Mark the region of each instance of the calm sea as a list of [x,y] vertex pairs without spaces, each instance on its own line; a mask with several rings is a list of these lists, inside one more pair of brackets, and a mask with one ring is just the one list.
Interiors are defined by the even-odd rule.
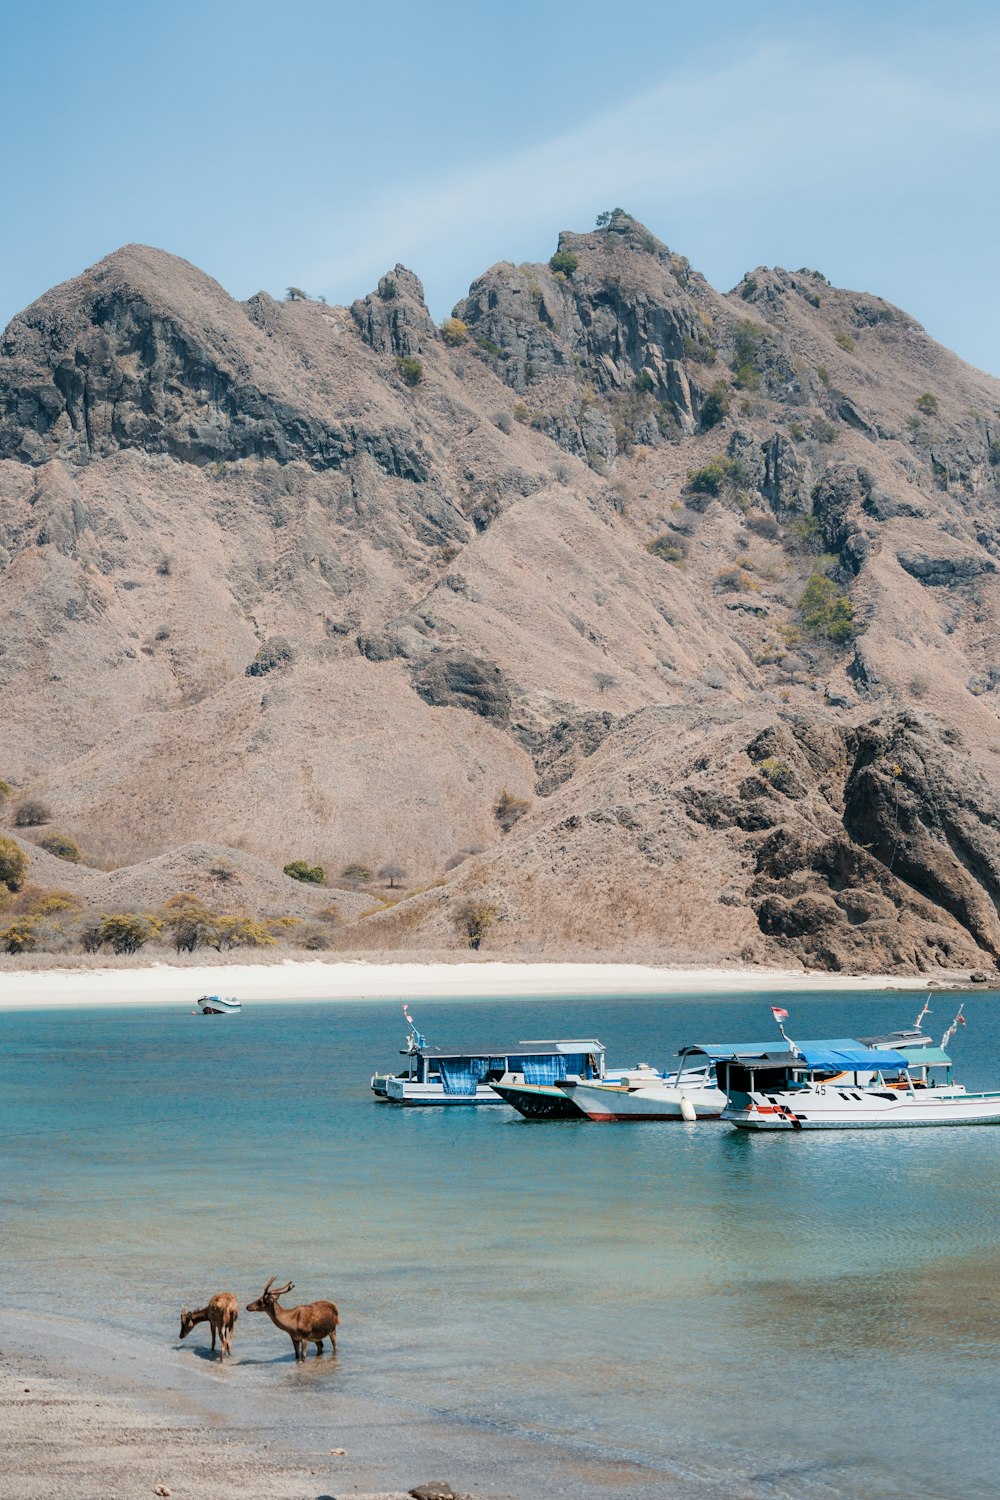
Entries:
[[[205,1329],[176,1351],[178,1307],[231,1287],[245,1304],[272,1274],[296,1281],[295,1300],[332,1296],[344,1313],[339,1358],[294,1401],[326,1401],[338,1389],[663,1465],[734,1495],[994,1497],[1000,1489],[993,1434],[1000,1395],[1000,1128],[749,1137],[722,1125],[527,1123],[506,1109],[403,1111],[371,1100],[369,1073],[396,1065],[404,1028],[398,1003],[252,1003],[239,1018],[209,1019],[166,1008],[0,1013],[0,1273],[8,1306],[33,1309],[62,1299],[107,1331],[151,1333],[180,1365]],[[432,1041],[479,1046],[557,1035],[600,1036],[612,1063],[664,1062],[681,1043],[769,1037],[771,994],[730,1000],[415,1002],[415,1020]],[[784,998],[798,1037],[868,1034],[913,1022],[920,998],[882,994]],[[952,1050],[969,1087],[1000,1085],[1000,1010],[993,995],[973,995]],[[237,1378],[264,1390],[291,1358],[291,1343],[263,1317],[242,1313],[236,1336]],[[956,1007],[951,997],[935,996],[929,1027],[940,1034]]]

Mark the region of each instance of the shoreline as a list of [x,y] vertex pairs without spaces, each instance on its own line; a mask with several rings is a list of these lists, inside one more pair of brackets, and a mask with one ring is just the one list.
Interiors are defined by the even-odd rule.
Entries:
[[[570,1492],[579,1500],[604,1500],[608,1492],[635,1500],[664,1500],[677,1494],[712,1500],[723,1492],[707,1477],[697,1483],[661,1464],[546,1435],[466,1421],[450,1413],[343,1391],[333,1360],[311,1360],[300,1370],[288,1355],[273,1360],[271,1389],[240,1389],[241,1359],[217,1361],[200,1345],[179,1346],[73,1319],[8,1308],[0,1313],[0,1410],[5,1418],[0,1446],[6,1496],[13,1500],[96,1500],[109,1494],[155,1493],[158,1485],[177,1496],[196,1494],[203,1500],[244,1500],[248,1494],[283,1500],[350,1495],[356,1500],[407,1500],[410,1488],[444,1478],[463,1500],[556,1500]],[[318,1379],[330,1382],[330,1416],[321,1424],[297,1414],[296,1390]]]
[[159,963],[130,967],[56,967],[23,971],[0,969],[0,1010],[128,1005],[189,1004],[205,993],[234,994],[249,1001],[333,1001],[549,998],[563,996],[623,998],[701,997],[723,993],[811,993],[963,989],[989,993],[990,985],[971,985],[967,971],[938,971],[922,975],[843,975],[826,972],[765,968],[677,967],[630,964],[485,961],[431,962],[310,961],[286,960],[276,964],[178,965]]

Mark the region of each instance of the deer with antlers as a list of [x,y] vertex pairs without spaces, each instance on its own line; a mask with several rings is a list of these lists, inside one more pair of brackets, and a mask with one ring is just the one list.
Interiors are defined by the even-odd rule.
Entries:
[[211,1349],[215,1350],[217,1333],[220,1340],[220,1359],[231,1352],[231,1341],[238,1315],[239,1308],[236,1296],[228,1291],[213,1295],[206,1306],[197,1310],[181,1309],[180,1339],[184,1339],[196,1324],[208,1321],[211,1329]]
[[248,1304],[246,1311],[265,1312],[276,1327],[288,1333],[294,1346],[296,1361],[305,1361],[308,1343],[315,1343],[318,1355],[323,1352],[323,1339],[329,1336],[332,1353],[336,1351],[336,1330],[339,1323],[339,1313],[335,1304],[324,1299],[290,1308],[281,1308],[278,1298],[294,1289],[294,1283],[290,1282],[281,1287],[273,1288],[275,1277],[271,1277],[259,1299]]

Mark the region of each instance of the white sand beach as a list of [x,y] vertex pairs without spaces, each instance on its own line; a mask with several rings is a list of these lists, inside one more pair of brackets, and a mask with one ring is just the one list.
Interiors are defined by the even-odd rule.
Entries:
[[552,997],[561,995],[625,997],[697,997],[777,991],[807,993],[964,988],[970,984],[967,971],[938,971],[922,975],[851,975],[776,968],[680,968],[598,963],[519,963],[486,961],[373,963],[369,961],[288,961],[264,964],[111,966],[0,970],[0,1008],[189,1003],[206,993],[234,995],[244,1001],[315,1000],[359,1001],[395,999]]

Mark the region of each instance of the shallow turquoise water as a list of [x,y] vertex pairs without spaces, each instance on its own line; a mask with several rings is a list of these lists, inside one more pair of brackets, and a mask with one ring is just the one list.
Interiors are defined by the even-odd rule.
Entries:
[[[1000,1488],[991,1435],[1000,1389],[1000,1128],[752,1138],[719,1125],[527,1123],[506,1109],[406,1112],[370,1100],[369,1073],[395,1064],[404,1026],[397,1003],[252,1004],[238,1019],[193,1018],[185,1008],[0,1013],[0,1271],[8,1305],[30,1309],[60,1298],[105,1327],[177,1340],[178,1308],[230,1287],[246,1304],[272,1275],[296,1281],[295,1300],[332,1296],[343,1312],[340,1352],[294,1385],[300,1421],[342,1391],[413,1403],[475,1421],[581,1441],[687,1473],[701,1485],[750,1496],[994,1496]],[[432,1040],[474,1045],[538,1036],[599,1035],[612,1062],[665,1061],[681,1042],[769,1036],[771,996],[697,1002],[561,1000],[415,1003],[416,1021]],[[786,997],[792,1036],[866,1034],[912,1022],[921,1000],[908,996]],[[974,995],[952,1051],[970,1088],[1000,1084],[1000,1011],[993,996]],[[291,1343],[263,1317],[242,1313],[234,1348],[247,1389],[265,1389],[291,1364]],[[937,996],[929,1029],[943,1031],[956,1005]],[[204,1330],[196,1330],[176,1359],[189,1359]]]

